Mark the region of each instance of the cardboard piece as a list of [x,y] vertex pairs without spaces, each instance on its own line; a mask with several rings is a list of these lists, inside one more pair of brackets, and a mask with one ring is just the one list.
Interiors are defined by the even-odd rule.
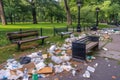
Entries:
[[62,50],[59,49],[55,50],[55,54],[59,54],[61,51]]
[[17,70],[22,71],[23,73],[23,68],[19,68],[19,69],[10,70],[10,74],[13,75],[17,75]]
[[51,67],[46,67],[44,68],[39,70],[38,73],[39,74],[43,74],[52,73],[53,71]]
[[33,69],[35,68],[35,64],[32,62],[24,65],[23,66],[23,71],[26,67],[28,69],[28,73],[31,74],[32,74]]

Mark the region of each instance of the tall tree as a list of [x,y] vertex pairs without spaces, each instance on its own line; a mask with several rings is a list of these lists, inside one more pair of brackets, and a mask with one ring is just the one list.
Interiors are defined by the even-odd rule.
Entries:
[[33,24],[37,24],[37,20],[36,15],[37,17],[36,12],[35,0],[29,0],[30,3],[32,7],[32,12],[33,20]]
[[72,25],[72,21],[71,16],[70,9],[68,5],[67,0],[64,0],[64,3],[67,15],[67,23],[68,25]]
[[6,25],[7,23],[5,17],[4,11],[3,4],[2,0],[0,0],[0,16],[2,21],[2,25]]

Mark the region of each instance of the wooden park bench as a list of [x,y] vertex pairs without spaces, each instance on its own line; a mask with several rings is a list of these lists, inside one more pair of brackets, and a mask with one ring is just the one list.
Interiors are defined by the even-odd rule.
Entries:
[[38,40],[42,40],[42,45],[44,43],[44,39],[48,38],[48,36],[39,36],[39,34],[38,30],[28,30],[24,31],[20,30],[20,31],[13,32],[9,32],[8,31],[7,36],[11,43],[14,43],[18,45],[18,50],[22,49],[21,48],[21,46],[24,42],[25,43]]
[[67,27],[62,27],[64,28],[54,28],[54,35],[58,34],[59,35],[60,35],[62,39],[64,35],[68,35],[71,36],[69,35],[73,33],[71,32],[69,32]]
[[86,60],[86,56],[89,51],[96,49],[98,49],[99,45],[99,37],[97,36],[86,36],[86,37],[79,39],[81,40],[77,40],[73,42],[72,43],[72,57],[73,59],[82,60]]

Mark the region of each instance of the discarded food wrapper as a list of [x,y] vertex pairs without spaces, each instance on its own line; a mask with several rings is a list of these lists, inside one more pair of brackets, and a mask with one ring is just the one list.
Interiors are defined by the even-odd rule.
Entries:
[[63,72],[63,68],[59,65],[55,65],[54,67],[55,69],[55,73],[59,73]]
[[71,65],[64,65],[60,66],[65,70],[68,71],[72,70],[72,69]]
[[71,57],[66,55],[62,56],[61,55],[61,59],[64,61],[70,61]]
[[40,74],[39,73],[38,78],[44,78],[47,77],[43,74]]
[[48,66],[52,68],[54,67],[53,63],[49,63]]
[[31,53],[30,55],[27,55],[27,57],[34,58],[34,57],[38,57],[38,52],[33,52],[35,53]]
[[2,70],[4,69],[0,70],[0,80],[4,80],[2,79],[10,77],[11,73],[10,75],[10,70]]
[[62,59],[61,58],[56,56],[52,56],[51,59],[52,61],[58,64],[62,63]]
[[54,51],[56,47],[56,45],[52,45],[49,49],[49,51]]
[[89,71],[85,71],[85,73],[83,75],[84,78],[90,78],[90,72]]
[[37,71],[45,67],[46,66],[44,62],[41,62],[35,65],[37,70]]
[[90,66],[88,66],[87,69],[88,71],[92,72],[96,71],[94,70],[96,69]]
[[48,56],[47,54],[43,54],[42,56],[45,60]]
[[62,55],[66,54],[66,51],[62,51],[61,54],[64,54]]
[[5,67],[6,68],[12,70],[20,68],[22,68],[22,65],[18,62],[14,60],[15,61],[9,62],[7,63]]

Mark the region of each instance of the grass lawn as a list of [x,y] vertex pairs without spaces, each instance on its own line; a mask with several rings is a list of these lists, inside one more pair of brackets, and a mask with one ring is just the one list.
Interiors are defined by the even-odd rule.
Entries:
[[[4,26],[0,25],[0,63],[6,62],[5,61],[9,58],[13,57],[13,54],[15,54],[15,56],[14,57],[19,58],[17,57],[22,56],[26,54],[30,54],[31,53],[39,50],[43,50],[44,53],[46,53],[47,48],[49,48],[51,44],[49,43],[57,43],[55,44],[59,45],[63,44],[65,38],[69,37],[67,36],[65,36],[62,40],[60,36],[53,36],[53,28],[56,27],[65,27],[66,25],[66,23],[51,23],[53,24],[49,23],[41,23],[37,24],[27,23],[22,24],[24,23],[18,23],[16,24],[11,24]],[[43,45],[41,45],[36,48],[35,47],[31,48],[21,51],[17,51],[17,45],[11,44],[8,40],[6,34],[7,32],[19,30],[20,28],[25,29],[36,29],[40,30],[38,29],[43,28],[43,35],[50,36],[50,38],[44,40],[48,43],[46,43]],[[108,27],[107,25],[101,24],[100,26],[101,28]],[[28,44],[31,44],[36,45],[36,43],[40,42],[38,41],[34,42]],[[75,27],[75,24],[74,25]]]

